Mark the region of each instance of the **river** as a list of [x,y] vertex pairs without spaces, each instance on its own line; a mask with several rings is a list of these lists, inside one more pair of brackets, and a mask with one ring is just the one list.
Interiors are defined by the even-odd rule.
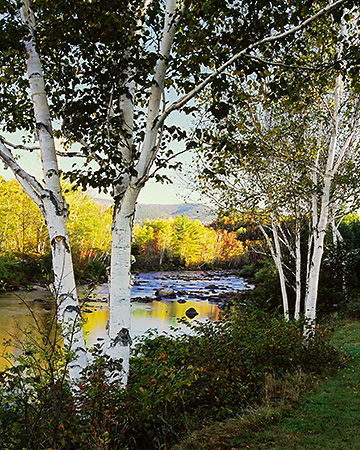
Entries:
[[[223,298],[228,292],[239,293],[253,287],[243,279],[227,271],[209,271],[205,272],[184,271],[180,272],[151,272],[135,274],[134,285],[131,292],[132,301],[131,306],[131,332],[132,338],[141,335],[150,328],[156,329],[160,332],[167,331],[172,327],[179,326],[181,331],[186,331],[186,325],[179,325],[177,319],[183,316],[187,321],[196,320],[202,321],[211,320],[217,320],[223,303]],[[12,336],[12,341],[23,340],[22,330],[34,324],[32,312],[44,328],[54,315],[54,302],[47,290],[38,287],[29,291],[6,292],[0,295],[1,314],[0,319],[0,356],[4,350],[3,340]],[[108,286],[104,284],[94,288],[86,287],[79,287],[79,297],[85,299],[83,310],[83,315],[85,319],[84,330],[87,343],[89,347],[96,342],[101,342],[105,335],[105,328],[109,313],[107,304],[108,292]],[[194,308],[198,314],[194,319],[187,318],[186,312],[190,308]],[[8,352],[17,355],[20,351],[15,344],[7,347]],[[6,366],[5,358],[0,357],[0,371]],[[170,298],[163,296],[167,294]]]

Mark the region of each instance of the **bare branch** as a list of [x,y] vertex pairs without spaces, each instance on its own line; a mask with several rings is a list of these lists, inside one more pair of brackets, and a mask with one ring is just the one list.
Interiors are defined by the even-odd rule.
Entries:
[[303,66],[299,66],[281,63],[279,62],[275,62],[263,59],[249,54],[247,54],[243,55],[247,57],[250,59],[255,60],[265,65],[273,66],[291,69],[306,71],[319,71],[326,67],[330,65],[322,65],[319,67]]
[[39,146],[35,146],[29,147],[22,144],[14,144],[8,141],[2,136],[0,136],[0,140],[6,145],[14,149],[26,150],[31,152],[35,150],[35,151],[40,150],[40,148]]
[[74,152],[70,151],[70,152],[63,151],[59,151],[57,150],[56,152],[57,156],[66,157],[78,157],[85,158],[86,156],[81,152]]
[[41,197],[46,195],[46,191],[36,179],[31,175],[23,169],[22,169],[13,156],[11,152],[1,140],[0,143],[0,158],[6,166],[10,167],[15,177],[25,191],[38,207],[42,210],[42,202]]

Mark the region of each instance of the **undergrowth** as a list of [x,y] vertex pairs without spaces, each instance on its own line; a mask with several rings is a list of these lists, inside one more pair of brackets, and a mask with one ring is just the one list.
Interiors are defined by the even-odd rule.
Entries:
[[176,443],[178,439],[211,421],[228,419],[252,408],[263,407],[271,408],[272,404],[286,402],[287,396],[294,396],[290,380],[298,379],[296,390],[300,390],[304,379],[310,374],[320,373],[332,367],[336,368],[342,363],[342,356],[329,343],[329,334],[318,327],[312,340],[304,344],[302,333],[302,324],[287,322],[278,316],[262,312],[235,309],[219,322],[191,325],[190,335],[159,335],[151,331],[139,340],[133,350],[128,385],[125,390],[120,381],[109,377],[115,367],[98,347],[94,349],[92,362],[83,373],[83,378],[76,390],[70,388],[65,376],[69,355],[64,355],[59,346],[53,346],[53,354],[44,359],[36,349],[27,349],[16,365],[1,374],[0,439],[4,449],[112,449],[167,449]]

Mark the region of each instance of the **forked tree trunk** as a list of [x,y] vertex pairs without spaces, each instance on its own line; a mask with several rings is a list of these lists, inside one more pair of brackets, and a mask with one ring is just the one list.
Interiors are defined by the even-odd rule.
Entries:
[[[108,327],[108,340],[106,352],[113,360],[122,360],[122,383],[126,386],[129,369],[129,352],[131,343],[130,330],[130,299],[131,277],[131,242],[136,203],[139,193],[148,175],[157,153],[157,141],[159,129],[158,119],[161,100],[164,90],[164,82],[167,64],[178,21],[175,20],[176,0],[167,0],[164,27],[160,48],[161,55],[156,66],[148,106],[146,127],[139,160],[131,175],[120,175],[121,181],[118,186],[114,186],[114,213],[112,231],[112,240],[110,278],[110,292],[109,299],[110,315]],[[119,148],[125,162],[131,167],[132,161],[132,153],[134,106],[132,100],[134,88],[133,82],[126,83],[127,95],[123,95],[120,99],[120,106],[123,118],[123,141]],[[131,70],[127,73],[130,77]]]
[[320,210],[318,213],[317,202],[313,202],[313,245],[306,290],[304,315],[308,322],[305,332],[306,337],[314,331],[316,322],[316,311],[319,281],[321,264],[324,251],[324,245],[326,232],[329,222],[331,188],[336,166],[340,161],[339,156],[336,164],[335,164],[338,141],[339,125],[339,116],[340,112],[343,88],[343,82],[342,77],[340,74],[336,79],[334,108],[332,120],[333,120],[329,146],[325,170],[323,177],[323,185],[322,194],[320,198]]

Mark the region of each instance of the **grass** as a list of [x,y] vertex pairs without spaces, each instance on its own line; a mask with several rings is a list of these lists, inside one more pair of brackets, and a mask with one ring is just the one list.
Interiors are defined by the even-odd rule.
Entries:
[[[270,378],[268,384],[269,400],[261,407],[248,411],[241,417],[222,423],[214,423],[192,434],[173,450],[238,450],[242,449],[261,450],[360,450],[360,322],[348,322],[337,329],[334,334],[334,344],[346,351],[349,356],[344,367],[336,375],[310,380],[300,373],[290,378],[280,387]],[[281,396],[276,406],[271,406],[271,393],[281,388]]]

